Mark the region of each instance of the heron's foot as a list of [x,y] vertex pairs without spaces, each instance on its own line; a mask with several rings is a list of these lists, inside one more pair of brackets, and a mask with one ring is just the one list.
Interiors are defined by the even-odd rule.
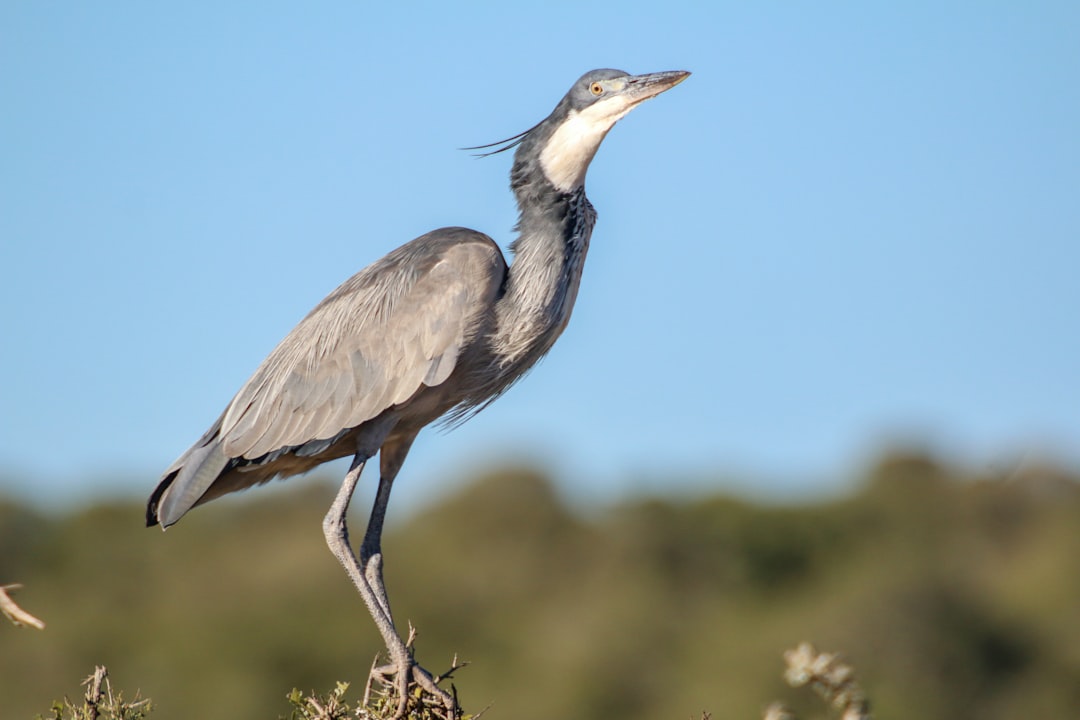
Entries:
[[392,703],[395,720],[401,720],[407,716],[424,720],[460,720],[462,715],[454,693],[439,687],[440,683],[449,678],[458,669],[463,666],[455,656],[450,669],[440,675],[434,675],[418,664],[412,656],[412,645],[415,638],[415,630],[410,626],[409,638],[404,648],[406,652],[391,653],[396,656],[387,664],[382,666],[372,665],[364,698],[364,705],[368,705],[374,688],[381,704]]

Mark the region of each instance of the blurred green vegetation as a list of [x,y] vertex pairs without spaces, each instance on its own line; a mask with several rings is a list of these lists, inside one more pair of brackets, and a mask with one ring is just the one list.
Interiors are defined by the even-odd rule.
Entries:
[[[491,704],[488,718],[688,718],[708,709],[716,719],[755,718],[773,698],[803,709],[807,702],[781,683],[781,651],[803,640],[843,653],[856,668],[879,718],[958,718],[1080,717],[1080,479],[1057,470],[1032,468],[1009,477],[973,476],[919,455],[896,453],[870,467],[856,490],[843,499],[798,506],[761,505],[730,497],[632,499],[582,515],[567,507],[543,473],[517,467],[489,474],[445,501],[392,527],[385,542],[387,580],[399,622],[411,621],[419,629],[418,658],[434,672],[448,667],[454,652],[473,664],[456,674],[460,700],[471,713]],[[251,493],[198,509],[165,534],[143,528],[140,502],[107,504],[61,516],[43,515],[15,502],[0,502],[0,582],[22,582],[19,604],[49,624],[43,632],[0,623],[0,718],[31,718],[63,695],[78,695],[78,682],[96,664],[107,665],[116,687],[154,699],[154,719],[287,717],[291,688],[327,690],[343,679],[359,692],[380,642],[371,621],[323,541],[320,522],[334,490],[328,482],[293,480],[294,492]]]

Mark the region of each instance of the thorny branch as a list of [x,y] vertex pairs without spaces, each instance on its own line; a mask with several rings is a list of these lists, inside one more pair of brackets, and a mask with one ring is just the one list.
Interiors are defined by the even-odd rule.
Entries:
[[99,707],[103,696],[102,685],[107,676],[107,669],[103,666],[95,666],[94,672],[84,683],[87,687],[84,698],[85,702],[84,709],[88,720],[95,720],[99,717],[100,711]]
[[46,717],[50,720],[143,720],[152,709],[148,699],[140,699],[137,693],[134,701],[125,703],[121,693],[114,693],[108,678],[108,672],[105,666],[95,666],[93,674],[86,678],[81,684],[86,687],[81,704],[76,704],[65,697],[63,701],[54,703],[48,716],[37,716],[41,718]]
[[[395,715],[400,714],[402,702],[408,717],[423,720],[476,720],[482,713],[477,713],[471,716],[463,715],[457,702],[456,689],[451,683],[451,692],[454,697],[454,708],[448,709],[442,705],[442,700],[427,688],[414,680],[408,682],[408,696],[404,698],[396,698],[395,686],[389,674],[392,670],[385,667],[378,667],[377,658],[371,669],[365,688],[360,712],[357,717],[369,719],[383,717],[389,708],[395,707]],[[436,687],[441,683],[451,678],[455,672],[466,665],[455,655],[448,670],[430,679]],[[410,624],[406,647],[412,649],[416,636],[415,628]]]

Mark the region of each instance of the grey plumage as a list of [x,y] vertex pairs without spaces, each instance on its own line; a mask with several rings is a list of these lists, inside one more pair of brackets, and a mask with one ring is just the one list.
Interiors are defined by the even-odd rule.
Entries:
[[440,402],[427,401],[421,409],[426,416],[462,400],[470,384],[465,377],[449,386],[445,382],[459,362],[459,354],[491,321],[482,310],[491,306],[506,274],[506,265],[495,243],[485,235],[461,228],[444,228],[408,243],[346,281],[308,314],[268,356],[230,403],[209,433],[166,471],[163,483],[168,481],[147,519],[167,526],[176,522],[194,504],[271,479],[276,475],[293,475],[332,459],[356,453],[351,435],[389,408],[400,406],[425,388],[442,387]]
[[[409,673],[429,690],[437,692],[426,673],[414,663],[394,629],[382,581],[379,537],[390,486],[418,431],[435,420],[461,421],[502,394],[546,353],[570,320],[596,215],[584,192],[584,174],[606,132],[635,105],[677,84],[689,74],[680,72],[635,76],[609,69],[584,74],[545,120],[501,148],[517,147],[510,181],[520,211],[510,267],[493,239],[466,228],[441,228],[409,242],[350,278],[319,303],[266,358],[203,437],[167,469],[147,504],[147,524],[173,525],[192,507],[229,492],[303,472],[332,459],[354,455],[353,466],[324,524],[329,545],[348,571],[379,626],[395,664],[402,698]],[[381,451],[380,490],[358,561],[348,543],[344,518],[349,499],[364,462]]]

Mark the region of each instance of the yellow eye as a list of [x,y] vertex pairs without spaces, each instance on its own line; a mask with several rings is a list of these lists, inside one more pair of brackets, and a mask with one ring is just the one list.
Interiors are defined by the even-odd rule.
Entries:
[[593,95],[597,96],[601,95],[604,91],[603,86],[599,82],[595,82],[591,84],[590,90]]

